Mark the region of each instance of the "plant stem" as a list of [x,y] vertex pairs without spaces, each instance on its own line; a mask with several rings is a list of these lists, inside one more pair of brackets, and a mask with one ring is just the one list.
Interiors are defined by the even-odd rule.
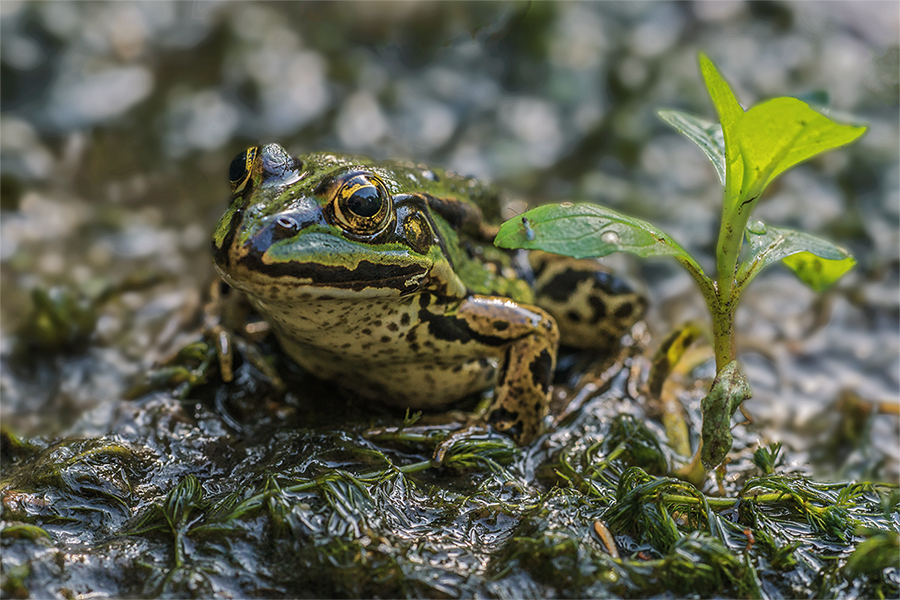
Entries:
[[716,283],[718,300],[721,304],[721,298],[726,298],[730,297],[732,292],[737,265],[737,256],[740,249],[740,244],[735,245],[733,237],[730,233],[731,227],[723,223],[720,235],[719,250],[717,258],[718,278]]
[[[733,276],[736,266],[736,261],[732,262],[730,266],[722,270],[730,269],[732,277],[724,277],[720,274],[718,282],[714,282],[692,263],[679,259],[697,283],[707,304],[713,322],[714,348],[717,373],[725,366],[737,357],[734,340],[734,313],[740,293],[740,286],[735,290]],[[736,254],[739,250],[739,245],[737,249],[732,248],[730,252]],[[732,245],[734,241],[727,241]]]
[[[737,271],[738,259],[742,244],[744,229],[750,213],[743,215],[730,214],[726,209],[723,213],[718,246],[717,257],[718,279],[716,283],[716,296],[714,302],[707,302],[713,319],[714,345],[717,372],[730,362],[736,358],[734,342],[734,314],[738,299],[734,293],[735,277]],[[725,202],[727,207],[730,200],[726,197]]]
[[[736,258],[730,262],[730,267],[726,267],[721,272],[730,272],[732,277],[724,277],[720,274],[718,282],[712,280],[703,273],[695,263],[679,258],[679,262],[684,266],[696,281],[705,299],[713,321],[714,345],[717,373],[730,362],[736,358],[734,339],[734,312],[739,295],[734,292],[734,273],[737,265]],[[738,246],[734,248],[734,240],[729,236],[723,241],[731,247],[726,256],[736,256],[740,249],[740,242],[742,238],[738,236]]]
[[736,352],[734,336],[734,315],[737,302],[732,298],[730,288],[727,299],[723,299],[721,287],[712,303],[708,301],[709,308],[713,321],[714,350],[717,373],[721,371],[725,366],[736,358]]

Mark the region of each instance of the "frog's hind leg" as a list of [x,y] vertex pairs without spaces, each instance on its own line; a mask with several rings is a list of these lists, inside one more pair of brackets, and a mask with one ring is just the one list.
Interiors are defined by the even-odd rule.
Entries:
[[569,347],[583,349],[613,350],[618,346],[619,340],[644,314],[647,304],[646,298],[624,279],[614,274],[594,259],[577,259],[539,252],[531,252],[528,257],[534,272],[535,303],[553,316],[559,327],[562,344]]
[[[514,303],[504,297],[472,296],[463,301],[453,315],[454,329],[465,334],[473,341],[496,347],[501,354],[499,381],[494,390],[494,398],[485,419],[494,429],[507,433],[519,444],[527,444],[539,434],[549,406],[551,382],[554,370],[559,337],[558,330],[552,317],[539,308]],[[464,435],[465,430],[450,437],[435,450],[435,462],[440,462],[454,438]]]

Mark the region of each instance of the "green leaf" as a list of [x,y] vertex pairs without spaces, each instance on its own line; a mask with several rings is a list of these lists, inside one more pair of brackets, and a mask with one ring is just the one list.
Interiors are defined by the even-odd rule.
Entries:
[[747,226],[745,233],[750,249],[750,255],[740,268],[737,279],[741,287],[745,286],[765,267],[780,260],[804,282],[817,292],[823,290],[856,265],[856,259],[841,247],[807,233],[790,229],[768,226],[756,220]]
[[850,256],[840,260],[825,260],[809,252],[802,252],[783,258],[783,263],[795,273],[799,279],[808,285],[817,292],[821,292],[855,266],[857,262],[855,258]]
[[738,368],[736,361],[732,361],[719,371],[707,396],[701,400],[702,422],[701,434],[702,438],[701,460],[706,470],[711,470],[722,462],[732,447],[731,419],[740,404],[752,396],[750,385]]
[[684,112],[669,110],[660,110],[657,114],[666,122],[697,144],[714,165],[720,181],[724,186],[726,180],[725,146],[721,125]]
[[865,127],[837,124],[796,98],[782,97],[763,102],[751,108],[738,123],[737,131],[744,170],[744,179],[740,197],[755,200],[770,182],[785,170],[822,152],[850,143],[865,132]]
[[547,205],[533,209],[504,223],[499,231],[494,242],[498,247],[536,249],[577,258],[601,257],[614,252],[629,252],[642,257],[655,256],[672,256],[682,261],[687,261],[699,271],[700,268],[681,246],[665,233],[647,222],[623,215],[603,206],[587,203],[563,203],[556,205]]
[[534,249],[578,258],[601,257],[614,252],[629,252],[641,257],[660,256],[672,256],[682,264],[694,278],[707,300],[715,297],[714,285],[694,259],[676,242],[667,234],[646,221],[626,216],[603,206],[587,203],[563,203],[555,205],[547,205],[533,209],[504,223],[501,227],[494,241],[497,247]]
[[737,126],[744,116],[744,112],[730,88],[707,55],[701,53],[699,58],[701,71],[709,93],[719,116],[723,133],[726,161],[726,198],[738,196],[733,190],[740,190],[740,184],[743,179],[743,163],[737,159],[739,152],[739,147],[737,139]]

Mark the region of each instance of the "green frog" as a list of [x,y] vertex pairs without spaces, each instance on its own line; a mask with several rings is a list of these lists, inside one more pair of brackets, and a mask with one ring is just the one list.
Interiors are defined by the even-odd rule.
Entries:
[[309,372],[367,398],[410,409],[440,409],[468,396],[494,389],[487,422],[524,444],[538,436],[548,409],[551,383],[560,339],[566,346],[609,348],[642,316],[646,300],[622,279],[604,270],[596,261],[570,259],[539,253],[501,250],[491,244],[501,220],[501,195],[495,187],[451,172],[402,161],[374,161],[364,157],[327,153],[314,153],[293,157],[277,143],[251,148],[236,157],[230,166],[231,202],[212,235],[215,266],[228,285],[243,291],[271,326],[285,352]]

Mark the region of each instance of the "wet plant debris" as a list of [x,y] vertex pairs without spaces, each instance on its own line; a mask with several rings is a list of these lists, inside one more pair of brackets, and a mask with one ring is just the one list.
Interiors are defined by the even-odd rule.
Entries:
[[[900,590],[897,550],[900,533],[900,496],[896,485],[859,482],[821,482],[791,462],[779,444],[758,446],[744,439],[719,485],[712,476],[700,489],[670,474],[683,459],[669,449],[661,422],[649,418],[641,396],[629,395],[646,364],[636,357],[561,425],[526,448],[519,448],[503,435],[488,432],[456,438],[440,467],[431,466],[433,446],[453,429],[410,423],[398,429],[402,416],[374,411],[316,387],[317,402],[288,392],[278,403],[264,397],[272,392],[251,362],[238,359],[234,383],[226,384],[213,372],[181,401],[169,391],[155,391],[121,405],[108,435],[47,441],[18,439],[8,430],[3,433],[2,591],[5,597],[49,597],[90,595],[156,597],[570,597],[810,597],[849,598],[896,597]],[[263,417],[234,429],[228,420],[259,405]],[[288,369],[288,389],[303,389],[295,379],[309,376]],[[310,405],[339,407],[310,418]],[[232,400],[216,403],[226,385]]]

